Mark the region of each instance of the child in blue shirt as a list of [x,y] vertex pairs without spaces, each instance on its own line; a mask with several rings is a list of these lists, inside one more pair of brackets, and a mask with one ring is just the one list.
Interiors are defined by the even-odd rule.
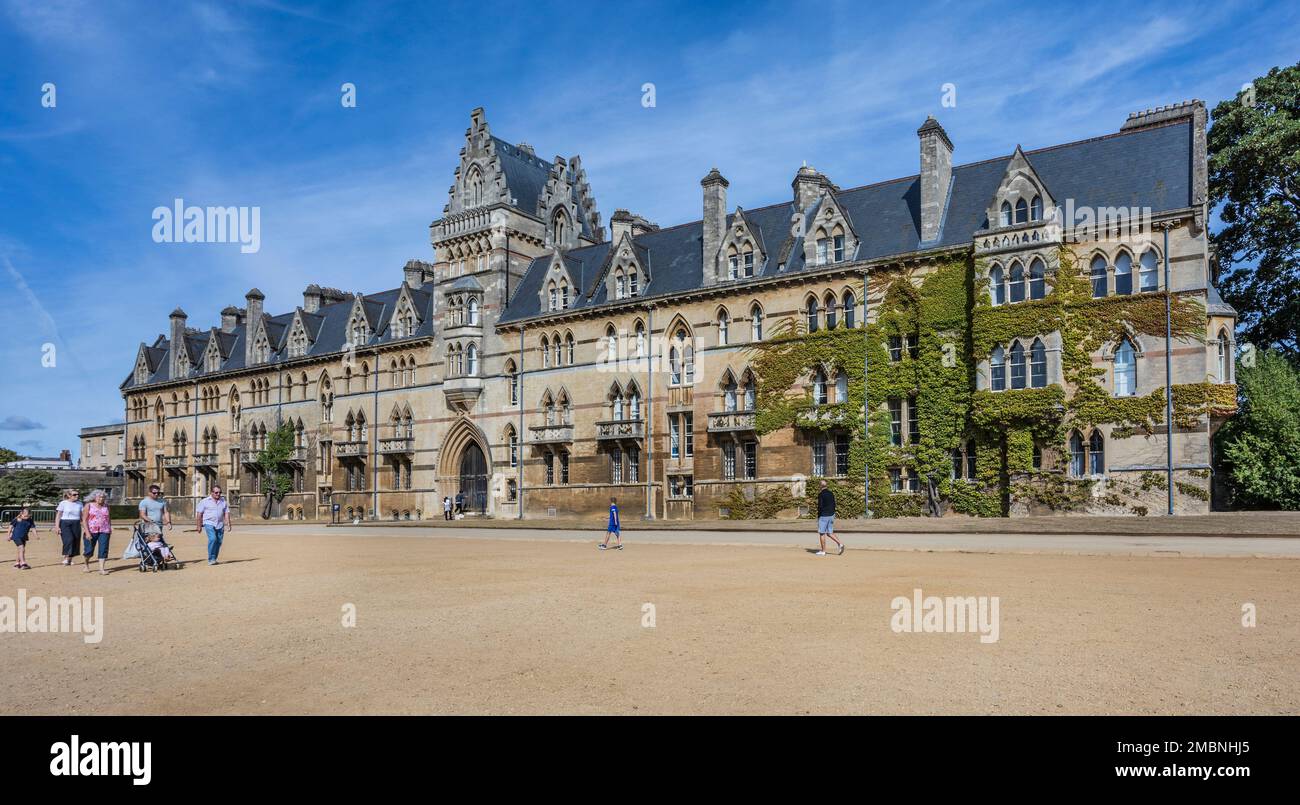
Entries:
[[621,536],[619,514],[615,497],[610,498],[609,518],[607,528],[607,533],[604,541],[599,545],[599,549],[603,550],[607,549],[608,543],[612,535],[616,540],[615,549],[622,550]]

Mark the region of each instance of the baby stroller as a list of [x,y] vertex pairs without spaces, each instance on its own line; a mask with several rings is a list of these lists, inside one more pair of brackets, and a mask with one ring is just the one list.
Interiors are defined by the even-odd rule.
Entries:
[[150,535],[146,534],[143,523],[137,523],[134,528],[131,540],[123,556],[123,560],[139,558],[139,572],[166,570],[170,566],[179,564],[172,546],[166,542],[161,532],[157,535],[158,539],[171,555],[170,559],[165,558],[161,548],[149,549]]

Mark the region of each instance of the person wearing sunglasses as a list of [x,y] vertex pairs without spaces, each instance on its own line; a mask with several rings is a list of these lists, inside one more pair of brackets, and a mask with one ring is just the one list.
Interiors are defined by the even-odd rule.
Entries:
[[209,495],[199,502],[196,508],[196,530],[204,530],[208,539],[208,562],[210,566],[218,564],[218,557],[225,531],[230,528],[229,508],[227,502],[223,499],[221,487],[214,485]]

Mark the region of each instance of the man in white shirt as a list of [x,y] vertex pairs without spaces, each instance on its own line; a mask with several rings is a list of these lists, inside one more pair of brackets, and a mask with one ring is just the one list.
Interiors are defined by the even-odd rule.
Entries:
[[228,503],[223,498],[220,486],[213,486],[210,495],[202,499],[196,507],[196,528],[207,533],[208,541],[208,562],[209,566],[218,564],[218,556],[225,532],[230,526]]

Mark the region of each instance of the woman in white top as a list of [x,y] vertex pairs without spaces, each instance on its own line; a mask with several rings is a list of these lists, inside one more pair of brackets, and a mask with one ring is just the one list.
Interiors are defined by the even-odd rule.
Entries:
[[78,553],[82,536],[81,531],[82,510],[83,506],[79,499],[79,493],[75,490],[69,489],[64,491],[64,499],[58,504],[56,512],[56,527],[61,536],[62,546],[63,565],[71,566],[73,557]]

